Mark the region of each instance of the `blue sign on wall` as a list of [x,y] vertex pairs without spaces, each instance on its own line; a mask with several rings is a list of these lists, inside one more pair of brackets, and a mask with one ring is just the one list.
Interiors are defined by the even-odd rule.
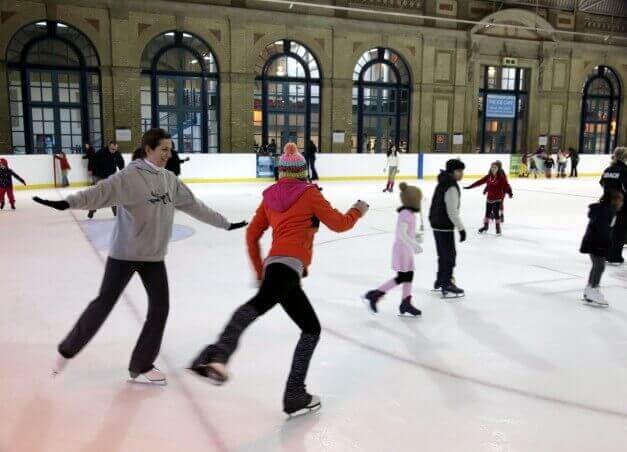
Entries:
[[486,117],[493,118],[514,118],[516,111],[516,98],[514,95],[492,94],[488,94],[486,100]]

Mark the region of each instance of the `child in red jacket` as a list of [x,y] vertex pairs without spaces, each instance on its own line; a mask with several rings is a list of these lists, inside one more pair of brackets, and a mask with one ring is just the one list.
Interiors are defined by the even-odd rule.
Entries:
[[26,182],[18,175],[9,168],[8,164],[6,159],[2,158],[0,161],[0,210],[4,208],[5,202],[5,194],[7,196],[12,209],[15,210],[15,199],[13,189],[13,183],[12,178],[14,177],[19,180],[22,184],[26,185]]
[[55,159],[59,160],[62,177],[62,187],[67,187],[70,185],[68,177],[68,174],[71,169],[69,162],[66,155],[63,151],[59,151],[59,153],[54,155]]
[[485,176],[472,184],[463,188],[470,189],[486,184],[486,188],[483,192],[487,193],[486,210],[483,227],[479,230],[479,234],[488,231],[490,218],[494,220],[496,224],[496,231],[499,236],[501,233],[501,211],[504,199],[506,194],[512,197],[513,193],[505,173],[500,162],[493,162],[491,166],[489,173]]
[[[210,379],[216,384],[222,384],[228,380],[226,365],[236,349],[241,335],[250,324],[279,303],[289,316],[301,328],[301,335],[294,352],[292,366],[286,385],[283,401],[284,412],[290,415],[302,414],[318,409],[321,405],[319,397],[308,394],[305,388],[305,381],[310,361],[319,338],[321,328],[315,312],[301,286],[301,278],[306,276],[312,257],[314,236],[321,222],[336,233],[350,230],[368,210],[368,204],[359,200],[345,215],[334,209],[322,195],[315,185],[307,183],[308,175],[307,164],[294,143],[288,143],[279,161],[279,181],[263,192],[263,199],[247,231],[248,252],[261,288],[250,301],[237,309],[216,342],[203,350],[189,368],[199,375]],[[266,259],[262,260],[259,241],[269,226],[273,229],[271,249]]]

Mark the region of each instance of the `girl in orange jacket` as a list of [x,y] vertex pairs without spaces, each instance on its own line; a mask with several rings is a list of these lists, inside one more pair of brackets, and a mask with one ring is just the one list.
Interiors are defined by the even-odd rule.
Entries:
[[[321,222],[336,233],[350,230],[368,210],[368,204],[359,200],[345,215],[334,209],[315,186],[307,183],[307,164],[294,143],[288,143],[279,161],[279,181],[263,192],[263,199],[247,231],[247,245],[250,258],[260,284],[260,289],[251,300],[237,309],[216,342],[203,350],[193,362],[190,368],[200,376],[208,378],[217,385],[228,381],[227,362],[237,347],[240,336],[251,323],[279,303],[302,331],[294,353],[291,369],[286,385],[283,401],[284,411],[289,415],[303,414],[321,407],[320,399],[305,392],[305,381],[310,361],[319,338],[321,327],[315,312],[301,286],[301,278],[307,274],[312,258],[314,236]],[[272,246],[266,259],[262,260],[259,240],[270,226],[273,230]]]

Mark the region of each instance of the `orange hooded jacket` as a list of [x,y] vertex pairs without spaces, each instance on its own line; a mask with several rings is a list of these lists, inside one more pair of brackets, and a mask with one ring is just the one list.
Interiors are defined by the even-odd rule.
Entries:
[[332,207],[329,202],[325,199],[316,186],[296,179],[284,178],[264,191],[263,200],[257,210],[253,219],[247,229],[247,240],[248,252],[253,266],[259,280],[263,277],[263,263],[259,241],[269,226],[273,229],[272,246],[268,256],[286,256],[299,259],[307,270],[312,260],[314,236],[318,229],[317,219],[334,232],[343,232],[351,229],[362,215],[357,208],[351,208],[345,215]]

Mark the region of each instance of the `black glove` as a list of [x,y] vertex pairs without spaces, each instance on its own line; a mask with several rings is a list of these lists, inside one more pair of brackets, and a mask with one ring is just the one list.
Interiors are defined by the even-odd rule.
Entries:
[[460,239],[460,243],[465,241],[466,239],[466,232],[465,230],[461,230],[459,231]]
[[230,231],[242,228],[248,225],[248,222],[244,221],[236,223],[231,223],[228,229],[226,230]]
[[70,206],[68,202],[64,200],[62,201],[53,201],[42,199],[36,196],[32,198],[35,202],[61,211],[68,209]]

